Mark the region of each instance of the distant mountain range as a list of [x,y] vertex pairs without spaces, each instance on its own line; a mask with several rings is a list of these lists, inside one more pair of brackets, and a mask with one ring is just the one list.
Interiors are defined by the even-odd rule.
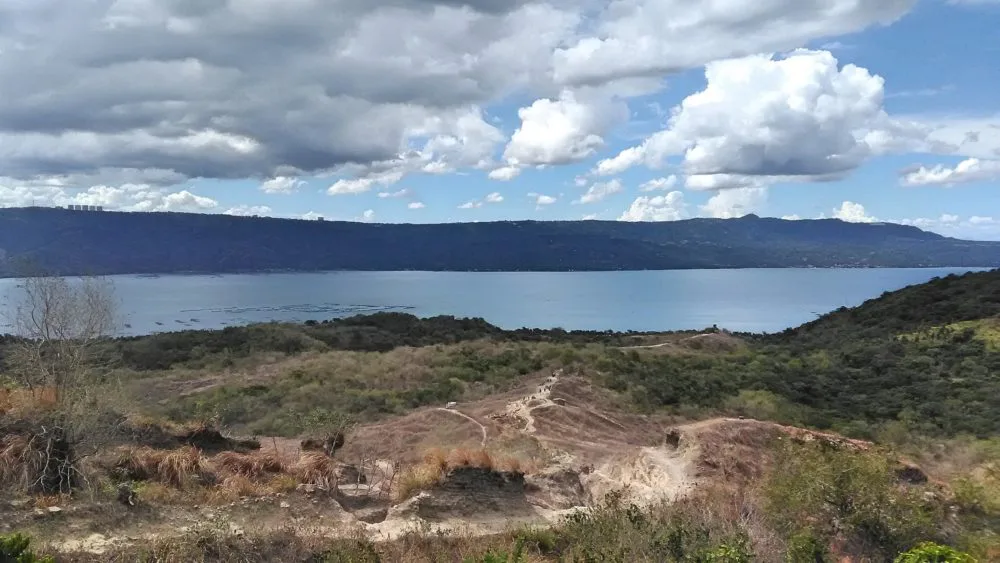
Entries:
[[419,225],[405,224],[373,224],[197,214],[78,211],[53,208],[0,208],[0,276],[16,276],[23,260],[51,272],[65,274],[113,274],[355,270],[510,271],[634,270],[653,269],[822,267],[1000,267],[1000,242],[981,242],[952,239],[911,227],[893,224],[855,224],[834,220],[790,221],[752,216],[729,220],[703,219],[656,223],[588,221],[535,222],[521,221]]

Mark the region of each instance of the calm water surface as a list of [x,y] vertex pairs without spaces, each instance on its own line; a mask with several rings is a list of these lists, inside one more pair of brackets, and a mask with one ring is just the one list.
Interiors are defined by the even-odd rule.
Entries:
[[[354,272],[194,276],[168,275],[156,277],[116,276],[112,279],[130,335],[193,328],[213,328],[271,320],[292,321],[316,320],[377,311],[402,311],[421,316],[446,315],[481,317],[503,328],[535,327],[542,328],[637,330],[699,329],[714,325],[738,331],[778,331],[797,325],[842,306],[852,306],[891,290],[968,269],[746,269],[738,270],[705,270],[547,273]],[[0,303],[9,304],[16,296],[17,280],[4,279],[0,281]]]

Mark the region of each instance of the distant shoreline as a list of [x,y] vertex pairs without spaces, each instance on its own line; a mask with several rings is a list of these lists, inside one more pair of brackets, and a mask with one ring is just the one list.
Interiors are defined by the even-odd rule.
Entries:
[[[715,267],[646,269],[585,270],[472,270],[381,269],[293,270],[280,270],[198,271],[132,272],[106,273],[59,273],[54,275],[65,277],[85,277],[89,276],[110,277],[134,277],[151,279],[170,276],[175,277],[208,277],[292,274],[376,273],[471,273],[494,274],[510,273],[533,274],[605,273],[690,271],[743,270],[912,270],[957,269],[978,270],[982,271],[998,269],[998,266],[935,265],[931,266],[885,266],[846,265],[842,266],[796,266],[774,267],[761,266],[745,267]],[[9,274],[0,274],[0,279],[19,279],[23,277]]]

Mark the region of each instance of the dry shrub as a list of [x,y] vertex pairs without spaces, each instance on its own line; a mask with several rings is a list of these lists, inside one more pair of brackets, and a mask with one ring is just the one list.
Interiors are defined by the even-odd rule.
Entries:
[[128,479],[139,481],[145,481],[150,480],[180,488],[191,481],[193,477],[202,473],[203,468],[200,451],[192,446],[186,446],[173,450],[156,450],[148,447],[132,448],[126,448],[121,451],[114,467],[119,476]]
[[303,484],[312,484],[332,490],[336,488],[338,483],[338,470],[335,461],[324,454],[318,453],[303,453],[298,461],[292,468],[292,472]]
[[213,497],[217,500],[233,500],[245,497],[262,496],[269,493],[264,487],[244,476],[240,475],[231,475],[223,480],[213,491]]
[[453,450],[447,459],[447,465],[449,469],[454,468],[469,467],[485,469],[494,469],[494,461],[491,455],[485,449],[463,449]]
[[0,414],[6,414],[16,418],[21,418],[28,414],[42,412],[53,409],[57,403],[57,390],[53,387],[42,387],[32,390],[24,388],[10,389],[0,389]]
[[44,451],[28,436],[17,434],[11,434],[0,439],[0,485],[14,486],[24,489],[30,488],[32,484],[38,481],[45,469],[46,456]]
[[279,455],[272,452],[257,452],[250,454],[243,454],[235,452],[223,452],[213,457],[213,463],[215,467],[223,471],[251,479],[258,480],[263,478],[270,474],[277,474],[284,473],[287,469],[286,465]]
[[431,488],[440,483],[445,474],[445,469],[438,465],[421,463],[403,470],[397,480],[393,496],[397,501],[401,501],[411,498],[420,492]]
[[158,466],[158,476],[161,481],[175,486],[181,487],[193,477],[201,472],[202,468],[200,451],[192,445],[168,452]]

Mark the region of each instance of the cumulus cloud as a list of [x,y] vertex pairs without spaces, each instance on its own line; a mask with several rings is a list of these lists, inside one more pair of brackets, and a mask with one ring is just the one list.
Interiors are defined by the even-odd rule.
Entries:
[[573,202],[579,204],[588,204],[600,202],[610,195],[622,192],[624,188],[622,182],[618,179],[613,179],[607,182],[599,182],[592,185],[583,196]]
[[656,178],[643,183],[639,188],[641,192],[666,191],[672,190],[676,185],[678,181],[677,177],[674,174],[667,177]]
[[355,219],[358,221],[367,223],[374,222],[376,215],[375,211],[372,209],[368,209],[363,212],[360,216]]
[[767,188],[734,188],[718,191],[701,209],[703,214],[710,217],[725,219],[738,218],[753,213],[757,213],[767,201]]
[[563,164],[579,161],[591,156],[604,145],[603,133],[611,124],[627,119],[627,107],[622,103],[599,98],[588,100],[579,100],[574,92],[565,89],[558,99],[538,99],[530,106],[522,108],[517,112],[522,124],[514,133],[504,152],[504,158],[509,164],[517,166],[533,166]]
[[225,210],[224,214],[228,215],[249,217],[250,216],[266,216],[271,214],[272,210],[269,206],[256,205],[258,206],[242,205],[241,205]]
[[414,202],[410,202],[407,207],[412,210],[424,209],[427,206],[422,202],[416,201]]
[[666,128],[641,143],[597,164],[595,172],[599,174],[618,172],[640,163],[655,168],[670,156],[681,156],[684,171],[695,178],[687,182],[695,189],[742,188],[775,181],[834,178],[851,171],[872,155],[885,150],[891,139],[911,131],[890,119],[883,109],[884,80],[853,64],[839,66],[835,57],[827,51],[796,50],[785,57],[758,55],[709,63],[705,70],[706,88],[686,98],[673,111]]
[[260,187],[261,191],[271,194],[288,194],[296,192],[303,182],[293,177],[280,176],[264,181]]
[[551,205],[557,202],[558,200],[556,197],[538,193],[532,192],[527,194],[529,198],[533,199],[537,209],[546,206]]
[[641,196],[634,200],[628,209],[619,217],[620,221],[636,222],[645,221],[674,221],[688,218],[688,207],[684,200],[684,194],[679,191],[673,191],[661,196]]
[[852,223],[872,223],[880,221],[875,217],[868,215],[863,205],[855,202],[848,201],[844,201],[839,208],[833,209],[833,218]]
[[[19,146],[19,151],[0,150],[0,166],[15,178],[86,172],[97,166],[162,169],[187,177],[231,178],[293,176],[391,159],[422,142],[427,172],[459,166],[481,155],[483,143],[503,142],[494,127],[462,121],[482,104],[529,86],[548,83],[548,63],[554,47],[574,33],[579,15],[547,5],[512,2],[473,5],[454,1],[391,0],[371,2],[343,1],[332,10],[327,2],[296,0],[291,5],[269,2],[158,2],[151,0],[121,0],[114,2],[72,2],[68,0],[45,0],[3,6],[0,51],[19,53],[0,62],[0,147]],[[435,122],[441,133],[426,134],[427,124]],[[405,38],[395,31],[406,28]]]
[[306,213],[301,215],[300,218],[304,220],[314,220],[323,219],[324,217],[322,214],[312,211]]
[[691,3],[680,0],[634,0],[627,2],[612,2],[607,5],[593,35],[578,38],[573,44],[557,50],[554,57],[554,76],[562,83],[599,83],[628,76],[657,76],[681,69],[696,67],[714,60],[762,52],[785,51],[802,45],[813,39],[850,33],[875,24],[889,24],[904,15],[914,4],[916,0],[888,0],[880,2],[860,2],[856,0],[805,0],[793,3],[786,0],[760,0],[748,8],[744,5],[709,3]]
[[494,169],[488,173],[488,177],[493,180],[502,181],[509,181],[519,176],[521,172],[521,168],[517,166],[509,166],[509,165]]
[[483,207],[486,204],[497,204],[504,201],[504,197],[498,192],[493,192],[485,196],[484,200],[472,200],[464,203],[458,206],[459,209],[475,209]]
[[0,185],[0,205],[7,207],[40,206],[91,205],[101,206],[109,210],[136,211],[206,212],[216,210],[220,204],[214,199],[198,195],[187,190],[174,191],[143,184],[126,184],[118,186],[97,185],[84,190],[68,188],[57,181],[30,184]]
[[975,158],[970,158],[960,162],[952,168],[941,165],[937,165],[933,167],[919,166],[916,170],[906,171],[901,176],[901,184],[908,186],[939,185],[952,186],[958,184],[993,180],[1000,179],[1000,160],[982,160]]

